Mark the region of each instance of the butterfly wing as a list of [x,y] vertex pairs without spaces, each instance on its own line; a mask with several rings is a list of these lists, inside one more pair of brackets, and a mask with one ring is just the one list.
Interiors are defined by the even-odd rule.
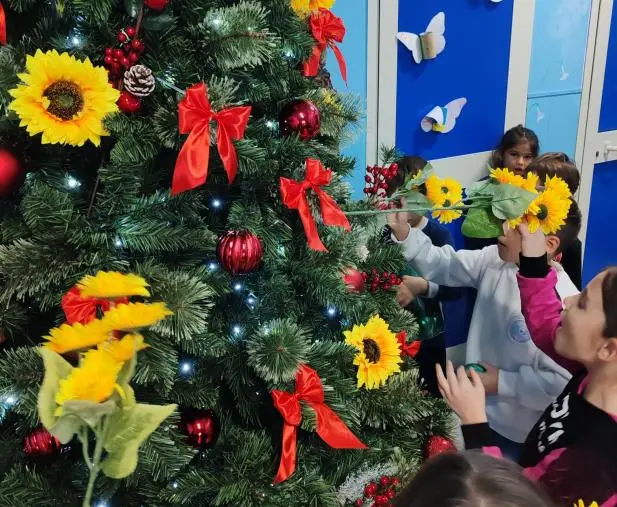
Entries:
[[468,99],[464,98],[459,98],[452,101],[446,105],[447,117],[445,123],[445,127],[442,133],[447,133],[454,129],[456,122],[456,120],[460,115],[464,106],[466,105]]
[[420,63],[422,60],[422,53],[420,45],[420,39],[418,35],[413,33],[405,32],[397,32],[397,38],[407,49],[411,51],[413,58],[416,63]]
[[440,36],[445,34],[445,12],[440,12],[434,16],[427,27],[426,32],[430,32]]

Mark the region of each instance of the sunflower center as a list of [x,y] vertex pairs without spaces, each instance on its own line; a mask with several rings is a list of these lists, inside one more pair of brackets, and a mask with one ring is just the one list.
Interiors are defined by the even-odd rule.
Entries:
[[543,204],[542,203],[539,207],[539,211],[537,215],[537,218],[540,220],[545,220],[548,216],[548,211],[547,207]]
[[451,201],[447,199],[443,202],[443,206],[446,207],[450,207],[451,205]]
[[449,188],[444,186],[442,187],[441,188],[441,192],[445,194],[449,192]]
[[363,341],[363,349],[366,356],[370,363],[377,363],[379,360],[381,355],[379,346],[375,341],[371,339],[365,338]]
[[69,120],[82,110],[84,103],[83,96],[80,87],[70,81],[59,80],[50,85],[45,91],[43,95],[49,99],[50,103],[47,111],[57,117],[63,120]]

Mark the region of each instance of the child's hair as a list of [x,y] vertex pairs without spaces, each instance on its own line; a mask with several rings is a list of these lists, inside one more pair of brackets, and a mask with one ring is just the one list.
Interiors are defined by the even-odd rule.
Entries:
[[602,283],[602,291],[603,307],[606,323],[604,331],[604,337],[611,338],[617,337],[617,267],[611,267],[605,271],[607,271]]
[[565,153],[555,152],[550,152],[542,155],[536,159],[527,167],[526,172],[531,172],[537,174],[540,179],[540,184],[543,184],[547,176],[553,177],[558,176],[566,182],[572,194],[575,194],[579,187],[580,183],[580,174],[575,164]]
[[424,169],[428,162],[420,156],[406,156],[398,161],[398,171],[396,176],[392,180],[388,181],[388,195],[390,195],[402,185],[409,174],[415,174],[420,170]]
[[504,133],[499,144],[492,153],[490,164],[492,168],[501,168],[504,164],[504,155],[506,152],[522,142],[528,142],[533,158],[537,157],[540,149],[539,139],[533,130],[526,128],[522,125],[517,125]]
[[458,454],[445,454],[428,461],[394,501],[394,507],[481,507],[488,506],[511,507],[550,507],[554,505],[543,491],[535,484],[523,475],[520,468],[515,463],[474,452],[465,452]]
[[557,249],[556,254],[560,253],[567,249],[577,238],[582,225],[582,215],[576,202],[571,198],[571,205],[564,226],[554,235],[559,238],[560,242],[559,248]]

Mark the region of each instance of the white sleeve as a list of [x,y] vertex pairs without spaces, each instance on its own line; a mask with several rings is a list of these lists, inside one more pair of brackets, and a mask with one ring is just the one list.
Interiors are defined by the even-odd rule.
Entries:
[[439,285],[429,280],[427,280],[428,285],[428,289],[427,293],[424,297],[428,299],[432,299],[436,297],[439,290]]
[[503,370],[499,370],[498,393],[500,395],[516,398],[520,404],[533,410],[541,411],[547,408],[565,388],[571,376],[565,370],[561,372],[549,370],[538,370],[529,365],[522,365],[518,372],[507,371]]
[[447,245],[440,247],[433,246],[431,240],[421,230],[410,227],[408,237],[403,241],[397,241],[393,234],[391,240],[402,245],[405,258],[418,270],[423,277],[438,285],[442,285],[454,287],[477,287],[487,266],[485,257],[488,249],[478,250],[463,250],[455,251],[451,246]]

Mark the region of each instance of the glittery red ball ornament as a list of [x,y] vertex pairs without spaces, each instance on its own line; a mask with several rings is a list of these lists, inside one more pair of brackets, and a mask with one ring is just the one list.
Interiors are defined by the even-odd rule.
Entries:
[[168,4],[170,0],[145,0],[144,3],[145,6],[153,10],[159,11],[164,9]]
[[372,482],[365,486],[364,491],[364,496],[368,498],[372,498],[377,492],[378,490],[378,486],[376,483]]
[[363,292],[365,280],[364,282],[363,274],[355,268],[350,267],[343,270],[343,279],[346,285],[349,292]]
[[63,447],[59,440],[48,432],[43,426],[37,428],[25,437],[23,447],[24,452],[27,456],[32,457],[57,456],[62,452]]
[[121,93],[120,97],[117,102],[117,104],[121,111],[125,113],[135,113],[141,109],[141,99],[133,95],[126,90]]
[[425,449],[425,455],[426,459],[432,458],[432,457],[446,453],[458,452],[452,440],[442,436],[436,435],[432,435],[428,440]]
[[258,268],[261,263],[263,255],[263,247],[260,239],[254,234],[248,231],[228,231],[219,239],[217,247],[217,253],[219,261],[224,269],[233,274],[239,274],[251,272]]
[[220,433],[220,420],[212,410],[189,409],[182,412],[181,418],[180,429],[188,438],[188,442],[196,448],[203,449],[208,449],[215,445]]
[[0,147],[0,197],[8,196],[11,192],[17,188],[22,181],[24,174],[23,167],[21,163],[13,153],[6,149]]
[[280,129],[283,135],[288,136],[295,133],[299,135],[300,139],[304,141],[310,140],[318,135],[320,131],[320,113],[318,108],[310,101],[299,99],[288,103],[282,110],[279,117],[279,123]]

